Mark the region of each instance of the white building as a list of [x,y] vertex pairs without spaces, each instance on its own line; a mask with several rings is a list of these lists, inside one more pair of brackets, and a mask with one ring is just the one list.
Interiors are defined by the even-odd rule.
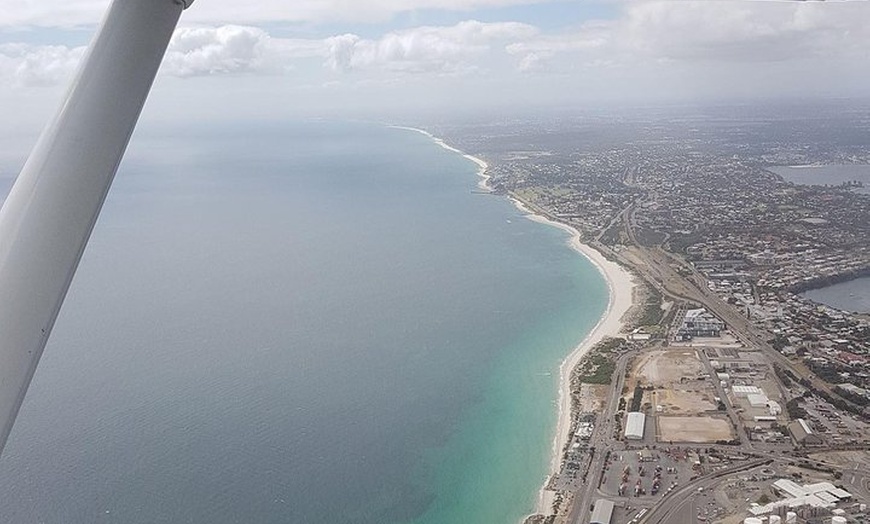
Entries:
[[590,524],[611,524],[612,516],[615,506],[614,502],[604,499],[599,499],[595,502]]
[[758,394],[755,393],[747,395],[747,399],[751,407],[756,408],[767,408],[769,400],[767,396],[763,393]]
[[[805,485],[801,486],[788,479],[779,479],[771,486],[776,493],[785,499],[764,505],[756,505],[749,509],[753,515],[757,516],[769,514],[784,507],[789,509],[793,509],[806,506],[817,508],[831,509],[839,502],[853,498],[850,493],[827,482]],[[786,522],[791,522],[787,517]]]
[[767,405],[771,416],[777,416],[782,414],[782,407],[778,402],[770,400]]
[[752,394],[764,394],[764,392],[759,388],[755,386],[735,385],[732,387],[732,391],[736,397],[741,398],[745,398]]
[[645,416],[643,413],[635,412],[629,412],[627,415],[624,433],[624,438],[628,440],[640,440],[644,438],[645,420]]

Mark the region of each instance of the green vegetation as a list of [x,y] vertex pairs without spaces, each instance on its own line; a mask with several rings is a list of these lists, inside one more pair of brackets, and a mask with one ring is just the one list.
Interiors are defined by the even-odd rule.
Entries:
[[603,244],[611,246],[623,243],[622,234],[622,227],[620,223],[616,223],[612,225],[601,234],[600,241]]
[[664,312],[661,307],[662,301],[662,297],[660,293],[650,286],[644,286],[644,299],[641,312],[635,324],[639,327],[648,326],[660,326],[663,318]]
[[808,359],[806,362],[807,367],[816,375],[827,383],[836,385],[842,383],[843,379],[837,369],[827,364],[820,364]]
[[581,377],[581,381],[584,383],[606,385],[610,384],[612,380],[612,375],[615,368],[615,364],[602,355],[596,355],[590,360],[590,364],[594,367],[594,371],[590,374],[586,374]]
[[786,410],[789,416],[789,419],[793,420],[801,418],[806,418],[808,415],[806,411],[800,404],[801,397],[790,399],[786,404]]
[[606,338],[594,346],[586,357],[580,363],[575,371],[577,379],[582,383],[603,385],[607,385],[611,384],[615,366],[616,352],[626,344],[625,340],[620,338]]
[[783,369],[779,365],[775,364],[773,366],[775,374],[785,388],[790,388],[793,382],[797,380],[797,379],[791,371]]
[[640,411],[640,409],[644,393],[644,389],[639,386],[636,386],[634,392],[629,411],[636,412]]
[[787,338],[781,334],[777,334],[774,339],[768,341],[769,345],[770,343],[774,349],[780,352],[787,346],[788,346],[789,342]]
[[646,247],[657,247],[665,241],[667,237],[665,234],[648,228],[640,228],[636,233],[636,237],[639,244]]

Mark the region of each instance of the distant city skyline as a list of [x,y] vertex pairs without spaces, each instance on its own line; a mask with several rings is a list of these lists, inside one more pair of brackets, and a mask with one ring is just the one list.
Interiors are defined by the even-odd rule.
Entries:
[[[781,97],[861,97],[870,91],[870,26],[870,2],[827,2],[676,0],[669,1],[415,0],[264,2],[246,3],[223,0],[199,0],[186,12],[171,44],[151,104],[159,109],[162,118],[214,116],[218,108],[226,118],[347,113],[353,116],[501,107],[724,100]],[[15,2],[0,13],[0,98],[9,128],[43,122],[62,93],[108,1]]]

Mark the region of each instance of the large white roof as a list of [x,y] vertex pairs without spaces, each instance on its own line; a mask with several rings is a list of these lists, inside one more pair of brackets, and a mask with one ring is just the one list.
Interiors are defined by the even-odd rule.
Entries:
[[643,413],[635,412],[630,412],[627,416],[624,434],[626,438],[634,438],[639,439],[643,438],[645,423],[645,416]]
[[839,500],[851,498],[851,493],[839,488],[828,482],[821,482],[802,486],[788,479],[778,479],[772,486],[785,494],[788,498],[762,506],[756,506],[750,509],[751,513],[758,515],[768,514],[781,507],[795,508],[808,505],[813,507],[828,508],[833,507]]

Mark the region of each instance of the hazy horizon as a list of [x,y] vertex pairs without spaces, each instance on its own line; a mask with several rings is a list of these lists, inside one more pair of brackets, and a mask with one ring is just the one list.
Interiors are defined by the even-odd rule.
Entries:
[[[411,118],[444,113],[532,111],[560,107],[600,107],[863,97],[870,91],[866,49],[870,48],[870,2],[676,1],[417,0],[401,2],[383,0],[354,4],[339,1],[239,4],[225,0],[200,0],[187,10],[173,39],[143,118],[154,122],[220,117],[225,120],[339,115],[354,118]],[[40,129],[55,108],[109,0],[54,2],[14,3],[0,13],[0,104],[5,109],[0,131]]]

